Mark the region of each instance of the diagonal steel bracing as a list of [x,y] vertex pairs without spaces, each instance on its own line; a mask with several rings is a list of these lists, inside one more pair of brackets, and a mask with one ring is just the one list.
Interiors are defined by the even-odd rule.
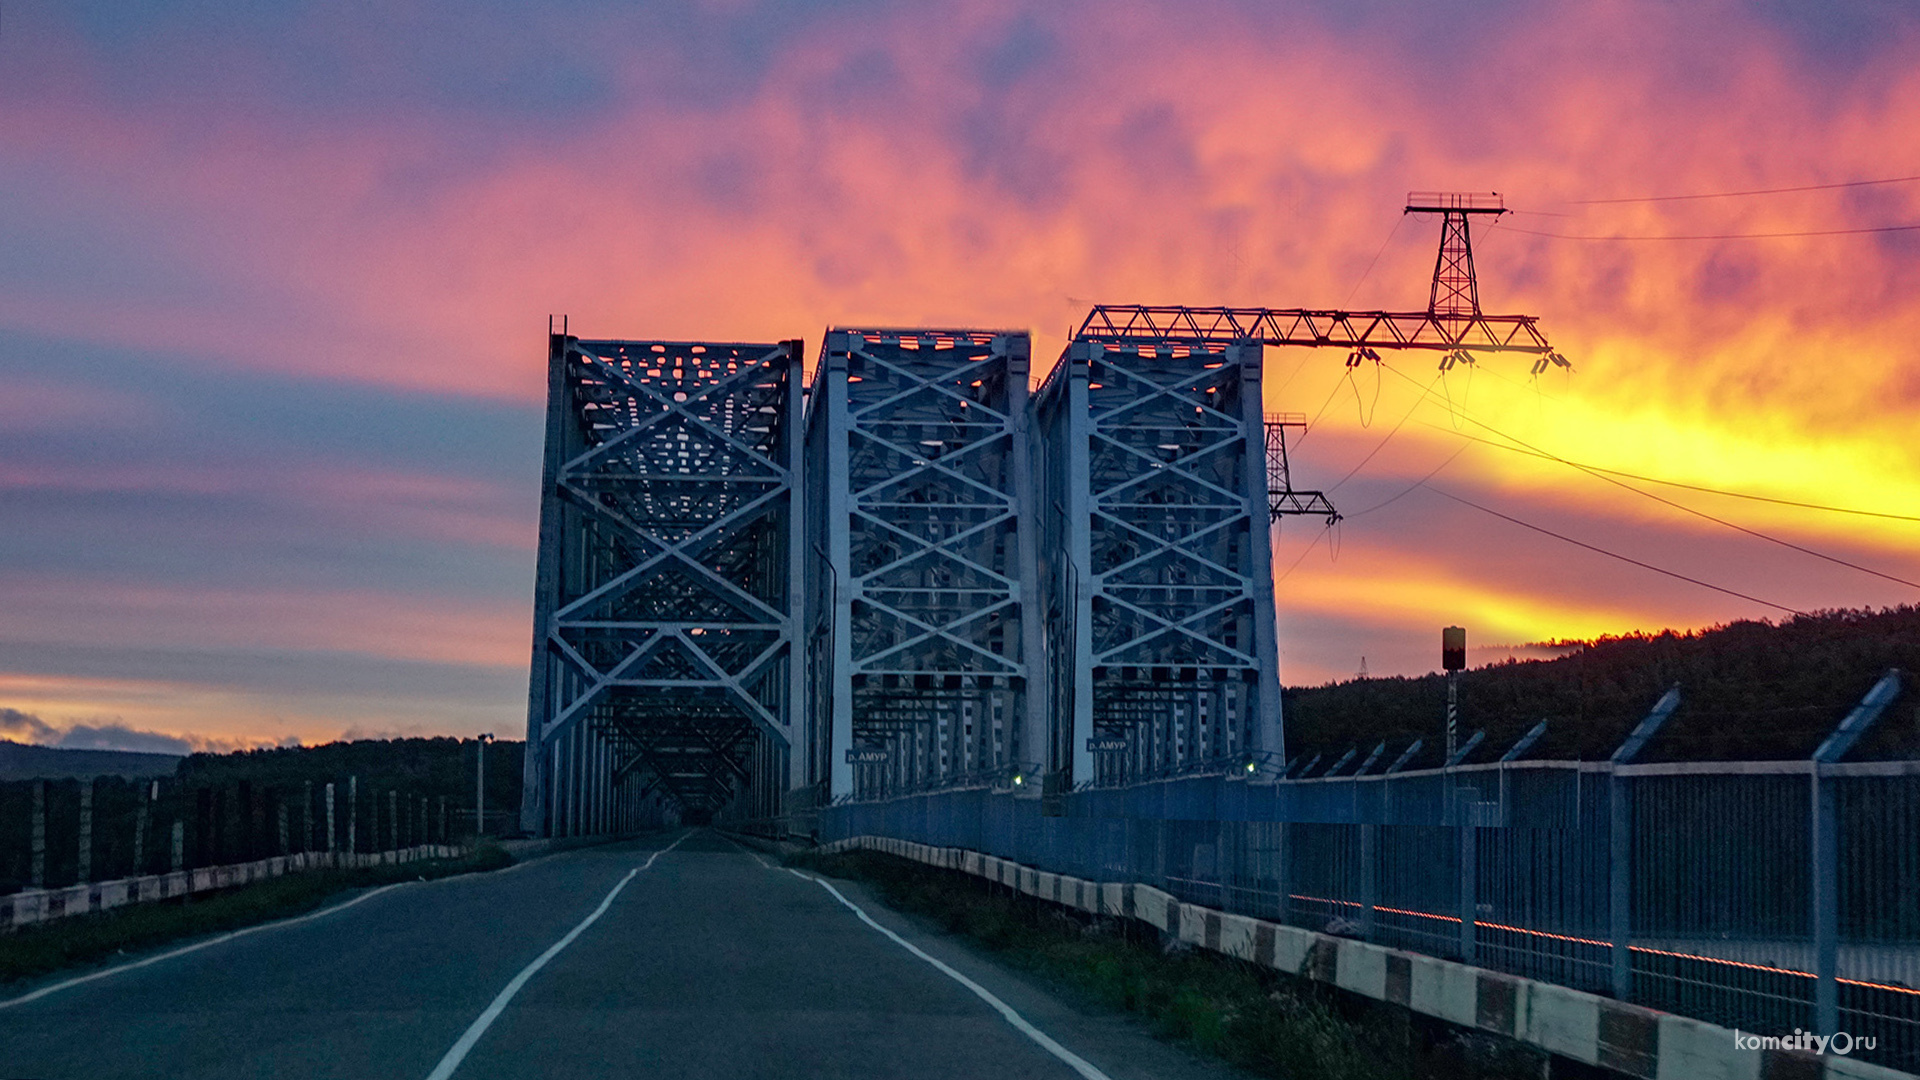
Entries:
[[622,826],[591,816],[614,788],[663,793],[687,813],[706,814],[745,793],[760,812],[776,812],[801,699],[794,668],[798,556],[800,343],[746,344],[582,340],[562,334],[551,337],[548,430],[536,606],[524,828],[545,835]]
[[1039,565],[1048,661],[1048,690],[1055,722],[1047,759],[1049,792],[1280,751],[1279,704],[1268,545],[1264,423],[1260,408],[1261,347],[1257,342],[1162,338],[1157,324],[1139,320],[1127,328],[1133,339],[1074,341],[1039,392],[1035,404],[1044,491]]
[[1007,766],[1041,741],[1039,703],[1026,693],[1040,640],[1032,622],[1033,540],[1027,414],[1028,339],[1023,333],[941,330],[830,330],[809,398],[806,439],[808,500],[807,612],[813,758],[807,778],[831,797],[899,790]]

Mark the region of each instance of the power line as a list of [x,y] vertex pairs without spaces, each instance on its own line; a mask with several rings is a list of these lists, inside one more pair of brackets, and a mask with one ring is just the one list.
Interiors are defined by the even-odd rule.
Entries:
[[1378,260],[1395,237],[1401,226],[1406,220],[1404,213],[1401,218],[1395,219],[1395,223],[1387,238],[1369,262],[1364,272],[1349,293],[1346,299],[1342,301],[1342,308],[1346,307],[1354,295],[1370,274]]
[[[1341,479],[1326,489],[1328,494],[1335,491],[1356,474],[1376,456],[1413,415],[1423,402],[1432,385],[1431,383],[1416,400],[1400,420],[1374,448]],[[1441,376],[1436,376],[1434,381],[1438,382]]]
[[1461,504],[1506,521],[1596,553],[1711,590],[1799,616],[1806,616],[1806,612],[1717,585],[1673,571],[1578,540],[1500,512],[1452,494],[1423,481],[1422,485],[1428,490]]
[[1698,194],[1602,199],[1566,200],[1567,205],[1596,205],[1677,201],[1749,196],[1837,189],[1920,181],[1920,175],[1781,188]]
[[1454,461],[1467,447],[1463,445],[1451,455],[1427,474],[1389,498],[1369,508],[1344,516],[1348,520],[1364,516],[1388,506],[1421,487]]
[[1798,508],[1920,523],[1920,516],[1868,510],[1783,499],[1680,482],[1560,459],[1551,454],[1465,434],[1444,426],[1421,421],[1423,425],[1458,437],[1519,454],[1563,462],[1579,468],[1692,491]]
[[1902,225],[1832,230],[1729,234],[1655,235],[1597,235],[1563,234],[1505,226],[1505,231],[1552,238],[1588,241],[1677,241],[1812,237],[1887,233],[1920,230],[1920,223]]
[[1736,531],[1851,569],[1920,590],[1920,583],[1880,571],[1753,529],[1737,524],[1644,490],[1535,447],[1516,437],[1505,433],[1473,417],[1462,409],[1458,414],[1470,422],[1535,453],[1583,471],[1603,481],[1670,507]]
[[[1276,584],[1289,576],[1318,545],[1321,534],[1316,534],[1289,567],[1274,580]],[[1330,533],[1333,528],[1333,524],[1330,520],[1323,528],[1322,533]]]

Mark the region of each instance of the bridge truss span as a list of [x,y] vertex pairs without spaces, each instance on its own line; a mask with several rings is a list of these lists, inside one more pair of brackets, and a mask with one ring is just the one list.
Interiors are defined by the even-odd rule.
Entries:
[[1090,783],[1106,785],[1189,768],[1226,768],[1255,754],[1282,755],[1270,563],[1264,417],[1261,404],[1262,345],[1242,339],[1228,344],[1162,338],[1151,342],[1075,340],[1044,384],[1035,402],[1044,491],[1040,561],[1053,727],[1046,786],[1053,795]]
[[810,391],[805,448],[808,479],[807,628],[815,757],[807,780],[833,799],[995,776],[1014,768],[1039,719],[1026,688],[1040,642],[1032,621],[1033,544],[1027,416],[1029,343],[1026,333],[945,329],[830,329]]
[[797,478],[801,343],[761,344],[585,340],[559,333],[550,339],[547,451],[542,504],[523,827],[542,836],[630,830],[643,814],[668,803],[683,813],[708,814],[738,798],[771,811],[784,793],[799,699],[793,668],[800,488]]

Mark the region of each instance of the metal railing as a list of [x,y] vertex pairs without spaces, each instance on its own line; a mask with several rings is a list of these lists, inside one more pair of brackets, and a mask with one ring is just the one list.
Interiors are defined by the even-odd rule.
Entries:
[[1193,776],[1079,791],[1048,802],[987,789],[933,792],[822,809],[817,826],[821,841],[872,834],[973,850],[1089,880],[1145,882],[1192,902],[1566,985],[1764,1035],[1805,1030],[1864,1038],[1854,1056],[1909,1070],[1920,1066],[1920,761],[1780,761],[1631,764],[1629,754],[1607,762],[1516,761],[1409,772],[1272,780],[1272,773]]

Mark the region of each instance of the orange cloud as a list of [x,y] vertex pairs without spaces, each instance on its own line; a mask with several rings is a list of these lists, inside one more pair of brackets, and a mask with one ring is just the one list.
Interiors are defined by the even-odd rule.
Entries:
[[[1231,6],[1060,5],[1029,16],[993,2],[821,17],[783,43],[739,93],[707,101],[663,97],[640,53],[617,77],[618,104],[535,136],[505,136],[466,166],[446,165],[460,119],[397,108],[386,118],[282,126],[276,113],[239,104],[213,122],[163,101],[112,109],[80,85],[0,117],[8,156],[73,180],[70,213],[99,202],[144,223],[126,242],[191,268],[222,301],[194,306],[162,290],[103,298],[49,286],[0,299],[0,317],[19,325],[170,348],[226,363],[432,391],[534,400],[544,392],[544,314],[564,311],[586,336],[774,340],[843,323],[1029,326],[1042,368],[1092,301],[1422,307],[1437,228],[1398,213],[1407,188],[1500,189],[1521,212],[1477,234],[1483,297],[1491,310],[1533,312],[1579,368],[1572,380],[1529,382],[1522,362],[1483,357],[1486,372],[1447,380],[1481,421],[1573,460],[1697,484],[1900,513],[1920,505],[1920,379],[1909,344],[1920,337],[1920,233],[1671,242],[1552,239],[1537,232],[1589,236],[1804,232],[1920,222],[1920,183],[1760,198],[1598,205],[1576,200],[1779,187],[1910,174],[1920,155],[1920,72],[1890,49],[1847,73],[1811,76],[1789,42],[1740,7],[1625,2],[1532,5],[1452,51],[1302,16],[1284,28]],[[1402,626],[1461,611],[1504,638],[1561,637],[1765,613],[1479,521],[1488,548],[1529,551],[1601,584],[1414,557],[1422,530],[1385,515],[1348,523],[1349,553],[1329,571],[1309,561],[1283,589],[1283,604]],[[493,663],[523,660],[525,612],[380,598],[180,594],[126,597],[135,630],[111,630],[109,606],[72,623],[124,641],[184,617],[301,647],[361,649]],[[1521,516],[1576,513],[1643,539],[1642,556],[1690,560],[1714,529],[1549,463],[1477,449],[1446,474]],[[1912,524],[1711,501],[1709,510],[1916,577]],[[1737,546],[1714,547],[1718,579],[1803,604],[1912,600],[1909,591]],[[1295,462],[1302,478],[1344,474],[1412,404],[1410,388],[1387,374],[1379,419],[1364,431],[1342,400]],[[1271,352],[1270,406],[1311,410],[1345,374],[1333,352],[1297,359]],[[1413,422],[1356,479],[1411,482],[1456,444]],[[984,55],[1022,25],[1052,39],[1040,62],[1014,74],[982,75]],[[525,547],[524,526],[455,511],[444,521]],[[1431,357],[1388,358],[1424,385]],[[415,478],[396,477],[389,502],[408,502]],[[1443,406],[1421,405],[1416,420],[1450,424]]]

